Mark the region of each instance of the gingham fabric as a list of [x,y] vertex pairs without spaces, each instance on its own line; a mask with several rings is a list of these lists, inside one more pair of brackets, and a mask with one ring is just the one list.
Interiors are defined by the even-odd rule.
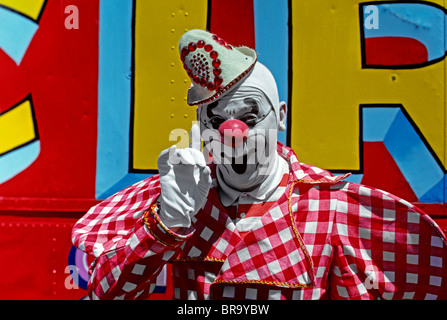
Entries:
[[234,206],[226,207],[226,210],[229,216],[235,224],[235,226],[242,238],[251,230],[261,223],[262,217],[278,200],[283,194],[287,187],[289,176],[289,172],[286,172],[276,188],[276,189],[265,201],[261,201],[248,195],[242,194],[239,198],[239,203]]
[[430,217],[406,201],[380,190],[344,181],[346,175],[337,177],[321,169],[300,163],[291,149],[278,143],[278,153],[287,160],[291,168],[287,183],[279,197],[262,216],[260,222],[242,237],[228,213],[219,200],[216,182],[210,190],[207,201],[195,217],[193,227],[182,234],[175,234],[164,227],[157,215],[156,202],[160,192],[158,176],[153,176],[118,193],[94,207],[73,227],[73,242],[77,247],[97,257],[91,267],[89,294],[92,299],[146,299],[155,287],[156,277],[166,263],[172,263],[174,299],[439,299],[447,299],[447,239]]

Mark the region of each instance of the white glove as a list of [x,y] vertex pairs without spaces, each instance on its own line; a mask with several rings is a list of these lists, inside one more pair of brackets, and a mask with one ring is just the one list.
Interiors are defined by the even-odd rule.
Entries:
[[158,158],[158,167],[160,179],[161,191],[161,195],[159,199],[160,207],[158,215],[167,228],[182,227],[187,228],[191,226],[191,219],[200,209],[206,200],[212,182],[210,169],[207,165],[204,157],[201,151],[201,144],[200,129],[198,125],[194,124],[191,129],[191,143],[189,148],[181,149],[177,149],[175,145],[170,148],[163,151]]

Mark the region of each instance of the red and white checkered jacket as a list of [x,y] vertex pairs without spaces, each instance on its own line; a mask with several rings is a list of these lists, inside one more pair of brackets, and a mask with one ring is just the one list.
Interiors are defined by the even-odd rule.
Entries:
[[432,219],[413,205],[389,193],[343,180],[347,175],[335,176],[324,170],[300,163],[291,149],[278,143],[278,154],[287,160],[291,168],[287,183],[279,189],[280,193],[275,201],[252,230],[241,236],[219,199],[216,185],[210,189],[208,200],[195,217],[193,228],[185,235],[176,234],[165,228],[157,215],[157,200],[160,194],[159,176],[153,176],[123,190],[95,206],[73,227],[73,242],[78,248],[96,257],[91,267],[89,294],[92,299],[146,299],[154,289],[157,276],[167,263],[172,263],[174,299],[447,299],[447,239]]

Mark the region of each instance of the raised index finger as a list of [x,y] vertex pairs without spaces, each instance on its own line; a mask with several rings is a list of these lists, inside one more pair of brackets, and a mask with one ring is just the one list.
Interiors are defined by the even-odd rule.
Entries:
[[199,124],[194,124],[191,129],[190,136],[191,134],[191,139],[190,148],[195,149],[199,151],[201,151],[201,138],[200,129],[198,125]]

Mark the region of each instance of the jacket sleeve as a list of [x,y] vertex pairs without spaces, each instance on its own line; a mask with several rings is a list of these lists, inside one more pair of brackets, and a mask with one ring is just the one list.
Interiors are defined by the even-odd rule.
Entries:
[[177,256],[181,245],[191,234],[183,235],[175,234],[165,227],[158,217],[157,212],[157,200],[160,194],[160,187],[158,176],[154,176],[127,188],[110,197],[89,210],[74,226],[72,234],[72,239],[75,246],[89,254],[94,256],[95,260],[90,267],[90,277],[88,287],[88,292],[91,299],[145,299],[154,291],[156,278],[166,263]]
[[356,184],[346,183],[340,191],[337,201],[335,219],[331,238],[333,249],[333,258],[329,277],[330,285],[329,291],[331,299],[418,299],[447,299],[447,243],[445,235],[429,216],[408,202],[386,192]]

